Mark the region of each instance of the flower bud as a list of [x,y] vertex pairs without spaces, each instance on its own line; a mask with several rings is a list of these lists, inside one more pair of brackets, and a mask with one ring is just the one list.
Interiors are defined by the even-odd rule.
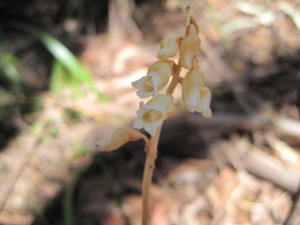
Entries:
[[191,7],[189,6],[188,5],[185,9],[185,14],[186,24],[187,26],[191,23],[192,15]]
[[132,86],[138,89],[137,91],[137,95],[142,98],[148,97],[152,95],[153,96],[157,95],[159,90],[161,90],[168,82],[171,75],[173,71],[173,66],[174,62],[169,60],[159,60],[151,65],[148,70],[148,74],[140,79],[132,83]]
[[177,52],[179,47],[176,39],[166,39],[162,41],[161,40],[160,46],[160,50],[157,55],[158,58],[161,59],[166,59],[175,56]]
[[147,144],[148,140],[145,135],[135,130],[128,128],[121,127],[123,128],[119,128],[113,131],[112,134],[101,140],[96,142],[96,145],[99,150],[104,152],[105,151],[111,151],[115,150],[119,148],[123,145],[131,141],[135,141],[140,139],[144,139]]
[[137,117],[133,125],[135,128],[139,129],[143,128],[144,129],[152,136],[154,136],[156,132],[157,128],[161,126],[164,120],[171,116],[172,113],[174,112],[175,108],[172,96],[167,94],[162,94],[158,95],[148,102],[146,104],[143,102],[140,103],[140,106],[137,112]]
[[208,88],[204,86],[204,75],[199,69],[195,69],[188,72],[184,78],[182,82],[182,91],[183,101],[185,106],[188,111],[193,112],[198,112],[202,113],[202,115],[206,117],[210,117],[211,115],[210,104],[211,98],[211,94]]
[[[180,56],[179,61],[181,65],[182,66],[187,69],[191,69],[192,67],[192,63],[193,59],[197,52],[200,47],[201,40],[200,39],[196,34],[191,34],[184,37],[183,36],[180,46]],[[190,31],[193,32],[195,31]]]
[[187,26],[186,33],[186,35],[198,35],[199,31],[199,28],[195,20],[193,19],[191,21],[192,23],[191,24]]

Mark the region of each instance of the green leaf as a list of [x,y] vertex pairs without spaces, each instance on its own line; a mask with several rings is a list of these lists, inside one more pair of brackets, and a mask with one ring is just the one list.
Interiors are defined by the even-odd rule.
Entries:
[[0,69],[2,73],[9,82],[11,82],[12,85],[16,92],[17,91],[21,91],[21,77],[16,67],[16,66],[18,62],[19,61],[17,57],[16,57],[10,53],[5,52],[1,52],[0,55]]
[[78,146],[80,147],[76,148],[73,154],[73,158],[74,158],[76,159],[86,155],[90,152],[89,151],[85,146]]
[[85,69],[71,52],[62,44],[54,38],[51,36],[47,34],[42,32],[38,32],[37,34],[38,36],[50,52],[56,59],[59,63],[63,65],[72,75],[80,81],[92,86],[92,81],[90,73]]
[[31,26],[27,24],[20,24],[16,26],[16,27],[27,32],[31,34],[40,40],[52,55],[53,55],[57,62],[54,63],[52,73],[56,77],[51,80],[51,89],[57,93],[59,89],[64,87],[67,83],[68,84],[73,87],[76,92],[77,96],[83,95],[80,90],[80,86],[83,84],[87,85],[89,89],[95,93],[101,101],[107,101],[108,97],[103,93],[97,90],[93,82],[91,74],[85,69],[79,61],[62,43],[52,36]]

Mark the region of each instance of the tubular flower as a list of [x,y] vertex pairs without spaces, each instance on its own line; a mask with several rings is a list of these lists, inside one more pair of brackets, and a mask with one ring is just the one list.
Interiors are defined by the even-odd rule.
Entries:
[[144,139],[147,144],[148,140],[145,135],[135,130],[128,128],[119,128],[110,133],[112,134],[108,136],[99,141],[96,142],[96,145],[99,150],[103,152],[112,151],[117,149],[128,142],[133,141],[139,140],[140,139]]
[[178,43],[176,39],[166,39],[162,41],[161,40],[160,46],[160,50],[157,55],[158,58],[161,59],[166,59],[175,56],[179,48]]
[[211,94],[208,88],[204,86],[204,75],[199,69],[195,69],[188,72],[182,82],[182,92],[183,100],[184,104],[188,111],[193,112],[197,112],[202,113],[203,116],[207,117],[211,117],[210,103],[211,99]]
[[190,24],[187,30],[187,34],[184,38],[183,36],[180,47],[180,58],[179,60],[182,66],[187,69],[191,69],[192,67],[192,63],[193,59],[200,47],[201,41],[197,34],[198,33],[198,29],[194,24]]
[[160,60],[154,63],[149,67],[147,75],[136,81],[132,83],[132,86],[139,90],[137,90],[137,95],[142,98],[148,97],[153,95],[154,96],[158,94],[158,91],[162,89],[168,82],[171,75],[172,75],[173,67],[174,62],[169,60]]
[[139,129],[143,128],[146,131],[152,136],[154,136],[156,132],[157,128],[161,126],[164,120],[171,116],[171,115],[174,111],[175,108],[172,96],[167,94],[159,94],[151,100],[145,104],[144,102],[141,102],[139,108],[137,112],[137,117],[133,125],[133,127]]

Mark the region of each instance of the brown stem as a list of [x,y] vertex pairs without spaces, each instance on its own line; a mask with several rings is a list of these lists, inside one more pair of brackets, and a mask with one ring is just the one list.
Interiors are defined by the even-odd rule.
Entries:
[[180,76],[181,66],[179,61],[177,65],[176,65],[174,73],[170,84],[167,90],[168,95],[169,94],[172,94],[176,87],[180,79],[179,74]]
[[150,224],[150,205],[149,201],[150,193],[150,188],[152,180],[153,173],[155,166],[155,161],[157,157],[157,148],[160,135],[161,131],[161,127],[159,127],[156,133],[150,140],[147,147],[147,157],[145,165],[143,178],[142,193],[142,202],[143,206],[142,207],[142,225],[146,225]]

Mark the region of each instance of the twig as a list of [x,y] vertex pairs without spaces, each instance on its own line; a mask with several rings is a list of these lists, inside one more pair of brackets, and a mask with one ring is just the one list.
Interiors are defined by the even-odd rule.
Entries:
[[192,124],[195,127],[199,127],[199,129],[206,127],[212,127],[217,126],[220,128],[232,128],[248,130],[270,129],[274,129],[279,133],[297,138],[300,138],[300,122],[296,120],[291,119],[280,116],[266,116],[257,114],[253,114],[249,116],[233,113],[216,113],[213,117],[208,120],[204,118],[199,117],[198,115],[194,115],[190,114],[186,115],[182,113],[180,113],[170,120],[181,122],[182,120],[178,120],[178,117],[183,117],[184,122]]
[[[243,169],[254,175],[270,182],[278,186],[291,193],[296,193],[300,180],[300,174],[290,170],[274,162],[274,159],[270,156],[257,149],[249,143],[240,143],[235,145],[227,142],[225,143],[223,142],[213,148],[211,152],[214,158],[219,162],[224,163],[228,163],[238,169]],[[248,148],[253,148],[251,150]]]

